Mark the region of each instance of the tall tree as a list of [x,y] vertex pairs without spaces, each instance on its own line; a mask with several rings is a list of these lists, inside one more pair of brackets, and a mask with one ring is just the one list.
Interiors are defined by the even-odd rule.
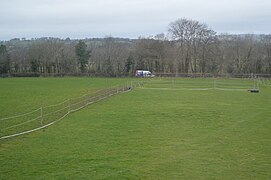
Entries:
[[[197,72],[197,65],[199,64],[205,66],[205,64],[201,62],[200,64],[198,61],[199,58],[205,58],[204,54],[203,56],[199,56],[199,47],[202,46],[206,46],[203,49],[202,53],[204,53],[207,51],[205,49],[210,41],[214,37],[216,33],[212,30],[208,28],[208,26],[199,22],[194,20],[190,20],[183,18],[170,23],[168,31],[171,36],[172,40],[176,41],[179,45],[180,46],[181,60],[180,58],[181,70],[183,72],[188,73],[190,68],[191,73],[192,72]],[[200,69],[205,69],[204,67]]]
[[267,66],[267,72],[271,74],[271,34],[267,35],[262,37],[262,41],[264,45],[265,54],[265,58],[264,58],[266,62]]
[[10,69],[10,57],[8,53],[5,45],[0,45],[0,74],[2,74],[9,73]]
[[137,61],[135,61],[137,68],[142,69],[146,69],[152,71],[159,72],[163,71],[163,67],[164,63],[161,62],[163,61],[165,54],[165,41],[160,40],[156,40],[152,38],[142,38],[138,40],[135,45],[135,55],[136,53],[135,60]]
[[125,65],[125,70],[127,74],[132,75],[133,71],[132,73],[134,62],[134,60],[132,56],[130,54],[129,56],[126,60]]
[[77,44],[75,49],[78,60],[80,70],[82,73],[86,72],[86,67],[88,63],[88,59],[90,58],[90,51],[87,50],[87,46],[85,42],[81,40],[80,40],[78,44]]

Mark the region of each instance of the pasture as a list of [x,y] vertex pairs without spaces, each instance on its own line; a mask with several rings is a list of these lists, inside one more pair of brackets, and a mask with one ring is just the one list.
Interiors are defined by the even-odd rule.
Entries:
[[[270,117],[271,101],[271,88],[260,83],[256,85],[253,80],[233,79],[187,79],[155,78],[128,92],[117,94],[90,105],[77,112],[70,114],[60,121],[45,129],[28,134],[0,141],[0,179],[14,178],[19,179],[140,179],[271,179],[271,157],[270,153],[271,145],[271,121]],[[94,94],[96,90],[127,83],[133,79],[80,78],[12,78],[10,79],[0,79],[0,107],[1,117],[9,116],[39,107],[41,102],[48,105],[63,101],[70,97],[80,96],[87,91]],[[255,86],[260,87],[260,93],[251,93],[246,90]]]

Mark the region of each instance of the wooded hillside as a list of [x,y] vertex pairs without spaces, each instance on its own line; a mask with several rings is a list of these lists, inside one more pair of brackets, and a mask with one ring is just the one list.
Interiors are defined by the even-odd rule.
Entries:
[[170,23],[168,30],[168,34],[159,34],[145,38],[131,39],[116,38],[112,37],[98,38],[93,38],[78,40],[51,38],[42,38],[27,40],[23,38],[0,42],[0,74],[22,74],[26,73],[49,74],[75,74],[86,73],[90,75],[111,76],[132,76],[136,69],[145,69],[157,73],[201,73],[224,74],[248,74],[252,73],[261,74],[271,74],[271,35],[256,35],[252,34],[240,35],[231,35],[227,34],[219,35],[213,30],[206,25],[194,20],[180,19]]

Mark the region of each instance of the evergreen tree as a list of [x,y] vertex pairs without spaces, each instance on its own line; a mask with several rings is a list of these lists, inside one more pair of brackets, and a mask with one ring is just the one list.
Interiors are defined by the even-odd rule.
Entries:
[[5,45],[1,45],[0,48],[0,74],[9,73],[10,71],[10,57],[8,53]]
[[86,43],[81,40],[80,40],[78,44],[77,44],[75,49],[77,57],[78,57],[78,61],[80,69],[80,70],[82,73],[86,72],[86,67],[88,63],[88,59],[90,58],[90,51],[87,51],[87,47]]
[[134,61],[132,56],[130,54],[129,56],[126,60],[125,66],[126,72],[126,73],[131,74],[132,68],[133,64],[134,66]]

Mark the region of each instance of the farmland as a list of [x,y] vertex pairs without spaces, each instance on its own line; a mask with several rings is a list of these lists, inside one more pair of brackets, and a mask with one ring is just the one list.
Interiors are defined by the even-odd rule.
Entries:
[[[270,179],[271,159],[270,153],[271,145],[270,137],[271,133],[271,121],[270,117],[271,101],[271,88],[260,83],[260,93],[251,93],[246,90],[255,87],[254,80],[230,79],[170,79],[156,78],[126,93],[121,93],[90,105],[80,111],[70,114],[61,121],[43,130],[5,140],[0,141],[0,179],[16,178],[25,179],[53,179],[80,179],[185,179]],[[57,103],[71,97],[79,96],[87,91],[94,92],[99,89],[126,83],[135,79],[85,78],[13,78],[9,79],[0,79],[0,107],[1,117],[11,116],[17,113],[24,113],[26,109],[39,107],[41,102],[47,105]]]

